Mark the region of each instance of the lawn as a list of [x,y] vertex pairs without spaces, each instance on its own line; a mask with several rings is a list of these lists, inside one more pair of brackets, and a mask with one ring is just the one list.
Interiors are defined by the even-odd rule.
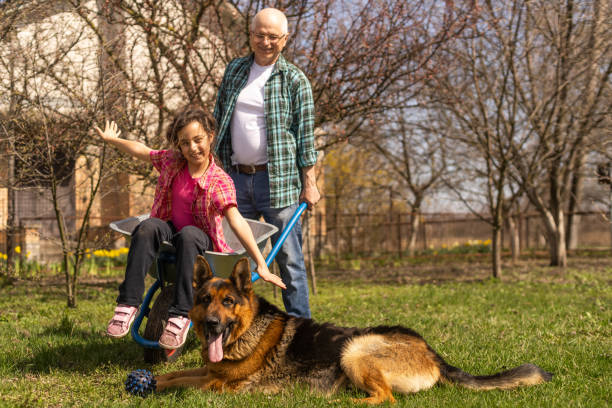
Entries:
[[[368,271],[360,267],[359,274],[338,270],[318,272],[318,293],[310,298],[314,319],[350,326],[386,324],[403,324],[416,330],[451,364],[473,374],[487,374],[528,362],[534,363],[555,374],[551,383],[508,391],[477,392],[454,386],[441,385],[415,395],[397,395],[398,406],[415,407],[506,407],[588,407],[609,406],[612,373],[611,304],[612,259],[608,257],[585,263],[572,263],[566,270],[552,270],[535,262],[507,268],[503,280],[493,280],[478,272],[487,268],[472,262],[448,262],[438,269],[463,271],[463,277],[475,275],[471,279],[428,279],[410,279],[427,273],[427,269],[412,267],[370,271],[382,279],[368,280]],[[103,336],[106,323],[112,314],[118,278],[84,279],[77,309],[66,309],[62,283],[50,280],[24,281],[0,289],[0,406],[48,407],[61,406],[121,406],[304,407],[353,406],[349,398],[365,396],[360,391],[349,390],[333,398],[313,394],[298,385],[277,395],[250,394],[222,395],[191,390],[176,390],[153,395],[145,399],[128,395],[123,389],[123,382],[130,371],[147,367],[157,374],[199,366],[200,360],[198,340],[190,336],[184,355],[175,363],[150,367],[143,363],[142,349],[129,338],[112,340]],[[257,291],[278,304],[269,285],[257,281]]]

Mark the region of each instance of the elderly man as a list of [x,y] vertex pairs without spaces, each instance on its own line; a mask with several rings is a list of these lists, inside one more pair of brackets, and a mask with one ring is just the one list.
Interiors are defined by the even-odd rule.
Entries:
[[[298,207],[298,202],[306,202],[310,208],[320,200],[320,194],[316,185],[314,167],[317,157],[314,147],[314,106],[310,84],[303,72],[286,60],[281,54],[289,36],[286,16],[279,9],[267,8],[257,13],[253,20],[250,35],[251,56],[235,59],[228,64],[218,94],[214,113],[218,126],[218,141],[215,149],[226,169],[234,181],[237,192],[238,209],[245,218],[257,219],[262,214],[265,221],[278,227],[280,231],[271,238],[274,244]],[[281,277],[288,287],[283,292],[283,302],[288,313],[300,317],[310,317],[308,294],[308,285],[302,250],[301,226],[298,221],[275,258],[280,268]]]

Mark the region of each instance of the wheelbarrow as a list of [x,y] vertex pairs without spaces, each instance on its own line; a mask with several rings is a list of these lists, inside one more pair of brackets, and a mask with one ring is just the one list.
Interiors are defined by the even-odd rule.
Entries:
[[[133,339],[144,348],[144,361],[153,365],[160,362],[173,362],[179,357],[183,347],[173,350],[162,349],[157,342],[167,322],[169,306],[173,299],[174,293],[175,272],[174,265],[176,260],[174,246],[170,243],[164,241],[161,245],[155,261],[148,272],[156,280],[147,291],[139,311],[131,327],[131,334]],[[235,252],[227,253],[211,251],[206,251],[204,255],[214,274],[224,278],[228,277],[237,261],[241,258],[247,256],[246,252],[224,218],[222,225],[226,242]],[[264,249],[268,238],[277,232],[278,228],[268,223],[247,219],[248,224],[252,231],[260,251]],[[270,266],[276,255],[303,212],[307,207],[307,203],[301,203],[266,258],[266,265]],[[109,223],[111,229],[129,237],[139,223],[149,218],[149,213]],[[260,278],[254,270],[256,266],[251,258],[252,282]],[[140,335],[140,326],[146,316],[147,321],[143,335]],[[151,308],[150,304],[158,290],[161,290]]]

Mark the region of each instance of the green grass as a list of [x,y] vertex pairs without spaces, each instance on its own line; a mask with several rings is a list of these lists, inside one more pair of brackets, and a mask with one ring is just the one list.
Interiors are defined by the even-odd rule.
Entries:
[[[311,297],[312,314],[317,320],[350,326],[389,324],[403,324],[416,330],[450,363],[474,374],[487,374],[528,362],[532,362],[555,374],[552,383],[514,390],[476,392],[454,386],[442,385],[415,395],[396,395],[400,407],[588,407],[609,406],[612,372],[611,310],[612,294],[610,287],[612,267],[604,267],[596,270],[567,270],[562,278],[552,282],[532,281],[529,276],[511,280],[482,280],[474,282],[448,282],[438,285],[367,284],[363,281],[331,282],[320,276],[317,295]],[[157,374],[199,366],[200,360],[198,340],[190,337],[185,354],[176,363],[149,367],[143,363],[141,348],[130,339],[112,340],[103,336],[106,324],[111,315],[116,295],[117,281],[85,284],[81,288],[78,309],[66,309],[63,286],[31,282],[0,288],[0,406],[49,407],[71,406],[222,407],[304,407],[353,406],[349,398],[365,396],[360,391],[350,390],[331,398],[313,394],[298,385],[278,395],[204,393],[194,390],[178,390],[156,394],[145,399],[131,396],[122,390],[126,374],[137,368],[148,368]],[[257,290],[279,305],[280,298],[274,299],[270,285],[257,282]]]

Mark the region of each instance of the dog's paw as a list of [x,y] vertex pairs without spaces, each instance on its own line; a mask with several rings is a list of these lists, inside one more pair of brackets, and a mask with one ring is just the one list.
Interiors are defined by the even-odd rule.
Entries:
[[131,394],[140,396],[145,397],[152,392],[156,391],[156,386],[157,382],[150,371],[142,369],[139,369],[129,373],[125,382],[125,390]]

